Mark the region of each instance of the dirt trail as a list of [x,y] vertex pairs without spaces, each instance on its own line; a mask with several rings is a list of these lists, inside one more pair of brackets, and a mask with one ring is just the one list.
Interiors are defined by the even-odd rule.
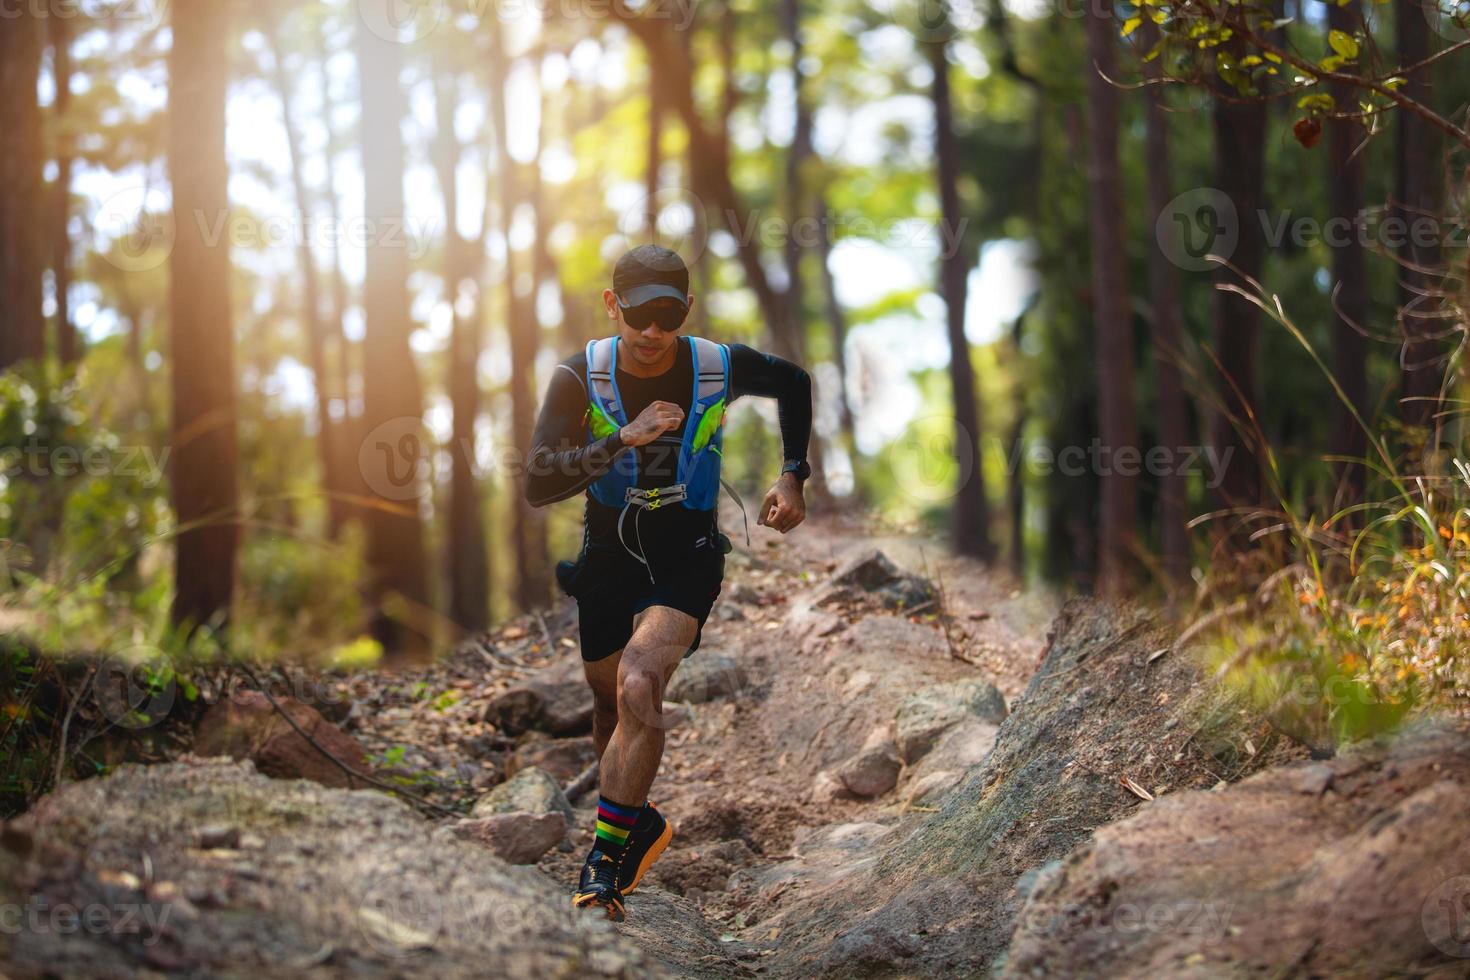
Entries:
[[[969,678],[994,683],[1008,701],[1021,693],[1037,662],[1056,605],[1045,595],[1021,591],[1012,580],[911,534],[869,534],[861,526],[815,521],[781,540],[757,530],[755,547],[738,549],[728,557],[726,587],[705,630],[701,648],[680,670],[686,674],[727,656],[737,664],[743,682],[737,694],[683,707],[668,733],[664,763],[651,795],[677,829],[672,845],[629,903],[629,921],[622,931],[646,943],[664,943],[664,919],[646,929],[645,905],[672,895],[699,910],[706,939],[723,940],[698,959],[676,951],[673,966],[682,971],[725,973],[738,966],[757,967],[779,944],[754,893],[772,870],[791,879],[788,889],[804,888],[803,846],[835,827],[890,827],[915,810],[908,793],[927,776],[929,789],[946,790],[990,750],[994,725],[968,725],[901,772],[896,787],[872,800],[853,795],[827,774],[872,742],[892,741],[895,712],[911,693]],[[942,589],[948,637],[937,597],[904,605],[862,592],[825,587],[830,577],[876,551]],[[536,676],[578,681],[579,658],[569,638],[576,636],[570,601],[539,624],[517,623],[490,644],[523,643],[556,651],[550,658],[526,653]],[[579,802],[568,848],[551,851],[538,865],[560,887],[568,887],[591,840],[594,792]],[[375,713],[355,734],[378,747],[424,742],[425,709]],[[454,738],[485,738],[476,728],[469,734],[442,711],[440,732]],[[539,736],[527,734],[521,744],[545,745]]]
[[[927,542],[828,522],[730,556],[726,587],[699,652],[677,673],[665,764],[651,794],[676,825],[674,843],[629,902],[622,926],[568,907],[569,886],[590,838],[595,793],[569,807],[559,794],[591,761],[571,606],[508,625],[414,676],[319,677],[317,705],[373,758],[379,774],[475,820],[429,817],[380,792],[268,779],[249,764],[192,758],[67,785],[0,832],[0,908],[33,916],[17,931],[0,919],[0,967],[9,975],[565,976],[785,976],[1078,975],[1105,961],[1117,976],[1312,975],[1372,959],[1373,971],[1462,976],[1470,939],[1444,909],[1470,908],[1469,733],[1464,725],[1410,732],[1398,747],[1369,747],[1324,764],[1209,683],[1151,610],[1074,599],[1061,608]],[[568,835],[530,867],[510,867],[466,834],[513,785],[547,786],[546,806],[571,812]],[[101,910],[96,929],[56,922],[53,910],[65,904]]]

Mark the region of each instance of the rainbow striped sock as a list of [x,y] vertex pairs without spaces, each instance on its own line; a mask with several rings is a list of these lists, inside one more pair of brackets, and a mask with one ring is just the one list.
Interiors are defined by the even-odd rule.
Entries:
[[612,801],[600,794],[598,805],[595,848],[613,857],[620,859],[630,833],[643,806],[629,806]]

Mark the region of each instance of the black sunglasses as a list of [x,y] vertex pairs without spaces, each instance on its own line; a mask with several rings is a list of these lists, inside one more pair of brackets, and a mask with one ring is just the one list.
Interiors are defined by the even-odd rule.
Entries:
[[631,328],[642,331],[650,325],[657,325],[660,330],[666,333],[671,333],[681,328],[687,316],[687,309],[675,303],[657,300],[634,307],[622,307],[623,319]]

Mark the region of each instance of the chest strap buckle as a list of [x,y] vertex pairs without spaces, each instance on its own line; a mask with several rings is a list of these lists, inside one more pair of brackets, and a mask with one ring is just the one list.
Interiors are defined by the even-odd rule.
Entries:
[[665,505],[683,501],[687,496],[687,485],[680,483],[659,488],[645,489],[631,487],[625,488],[625,503],[646,510],[653,510]]

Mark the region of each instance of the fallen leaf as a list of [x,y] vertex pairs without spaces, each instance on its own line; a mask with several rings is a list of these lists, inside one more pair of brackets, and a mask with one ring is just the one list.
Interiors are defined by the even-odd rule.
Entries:
[[1127,776],[1124,776],[1119,779],[1121,785],[1136,796],[1145,801],[1154,801],[1154,796],[1136,782]]

